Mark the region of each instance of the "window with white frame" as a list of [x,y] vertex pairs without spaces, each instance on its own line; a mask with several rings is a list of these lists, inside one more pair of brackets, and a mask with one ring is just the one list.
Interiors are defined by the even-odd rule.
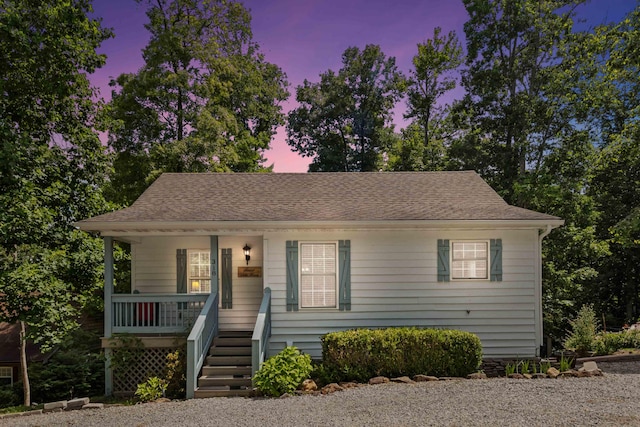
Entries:
[[210,267],[210,251],[206,250],[188,250],[188,285],[190,293],[211,293]]
[[11,367],[4,366],[0,366],[0,385],[12,385],[13,383],[13,368]]
[[489,258],[488,253],[488,242],[452,242],[451,253],[451,279],[488,279],[488,262]]
[[300,243],[300,304],[302,308],[336,308],[337,294],[337,243]]

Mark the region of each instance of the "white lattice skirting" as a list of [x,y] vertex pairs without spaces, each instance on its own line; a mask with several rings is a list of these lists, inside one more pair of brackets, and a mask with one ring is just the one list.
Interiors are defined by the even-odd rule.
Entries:
[[[114,393],[134,394],[137,389],[137,386],[154,376],[163,377],[167,363],[167,355],[175,351],[178,348],[158,348],[153,347],[149,348],[144,348],[143,352],[136,356],[129,366],[125,367],[119,367],[113,371],[113,389]],[[117,349],[112,350],[117,352]]]

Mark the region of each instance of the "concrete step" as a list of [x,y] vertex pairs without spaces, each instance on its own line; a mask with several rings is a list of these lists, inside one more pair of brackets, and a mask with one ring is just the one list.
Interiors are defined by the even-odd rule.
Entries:
[[251,366],[251,356],[230,356],[208,356],[206,360],[206,364],[210,366]]
[[204,387],[196,389],[193,397],[198,398],[223,397],[249,397],[254,396],[254,390],[250,388],[244,389],[232,389],[229,387],[219,387]]
[[212,356],[250,356],[252,352],[252,347],[225,347],[211,346],[209,354]]
[[252,370],[251,366],[203,366],[202,371],[202,376],[230,375],[233,376],[238,376],[251,375]]
[[214,377],[206,376],[201,376],[198,380],[198,387],[200,388],[204,387],[223,386],[227,386],[232,388],[236,388],[251,387],[252,382],[250,377],[236,378],[229,376],[218,376]]

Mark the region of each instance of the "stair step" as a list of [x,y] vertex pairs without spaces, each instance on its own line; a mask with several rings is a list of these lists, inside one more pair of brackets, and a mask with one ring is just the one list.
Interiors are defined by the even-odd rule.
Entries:
[[235,338],[233,337],[240,338],[251,338],[253,334],[253,331],[241,330],[227,330],[223,331],[219,331],[218,333],[218,337],[229,338]]
[[246,387],[251,387],[252,383],[251,378],[245,378],[221,377],[211,377],[203,376],[198,379],[198,387],[224,386],[233,387],[237,388]]
[[250,356],[252,351],[252,347],[224,347],[212,346],[210,349],[210,356]]
[[251,366],[251,356],[208,356],[206,360],[208,365],[213,366]]
[[203,366],[202,371],[202,376],[227,375],[251,375],[252,371],[251,366]]
[[229,387],[202,387],[195,390],[194,398],[226,397],[235,397],[239,396],[244,397],[250,397],[254,395],[254,391],[250,388],[244,389],[232,389]]
[[252,343],[250,337],[216,337],[213,341],[213,346],[220,347],[246,347],[246,346],[250,347]]

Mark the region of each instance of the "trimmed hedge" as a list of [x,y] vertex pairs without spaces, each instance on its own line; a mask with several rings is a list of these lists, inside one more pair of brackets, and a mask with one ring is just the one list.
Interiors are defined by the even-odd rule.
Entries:
[[325,375],[335,381],[346,381],[353,380],[364,382],[375,376],[385,376],[389,377],[408,376],[419,374],[438,376],[462,377],[477,370],[482,360],[482,349],[480,339],[472,333],[456,330],[407,328],[369,329],[359,329],[329,333],[321,337],[323,357],[323,370]]

